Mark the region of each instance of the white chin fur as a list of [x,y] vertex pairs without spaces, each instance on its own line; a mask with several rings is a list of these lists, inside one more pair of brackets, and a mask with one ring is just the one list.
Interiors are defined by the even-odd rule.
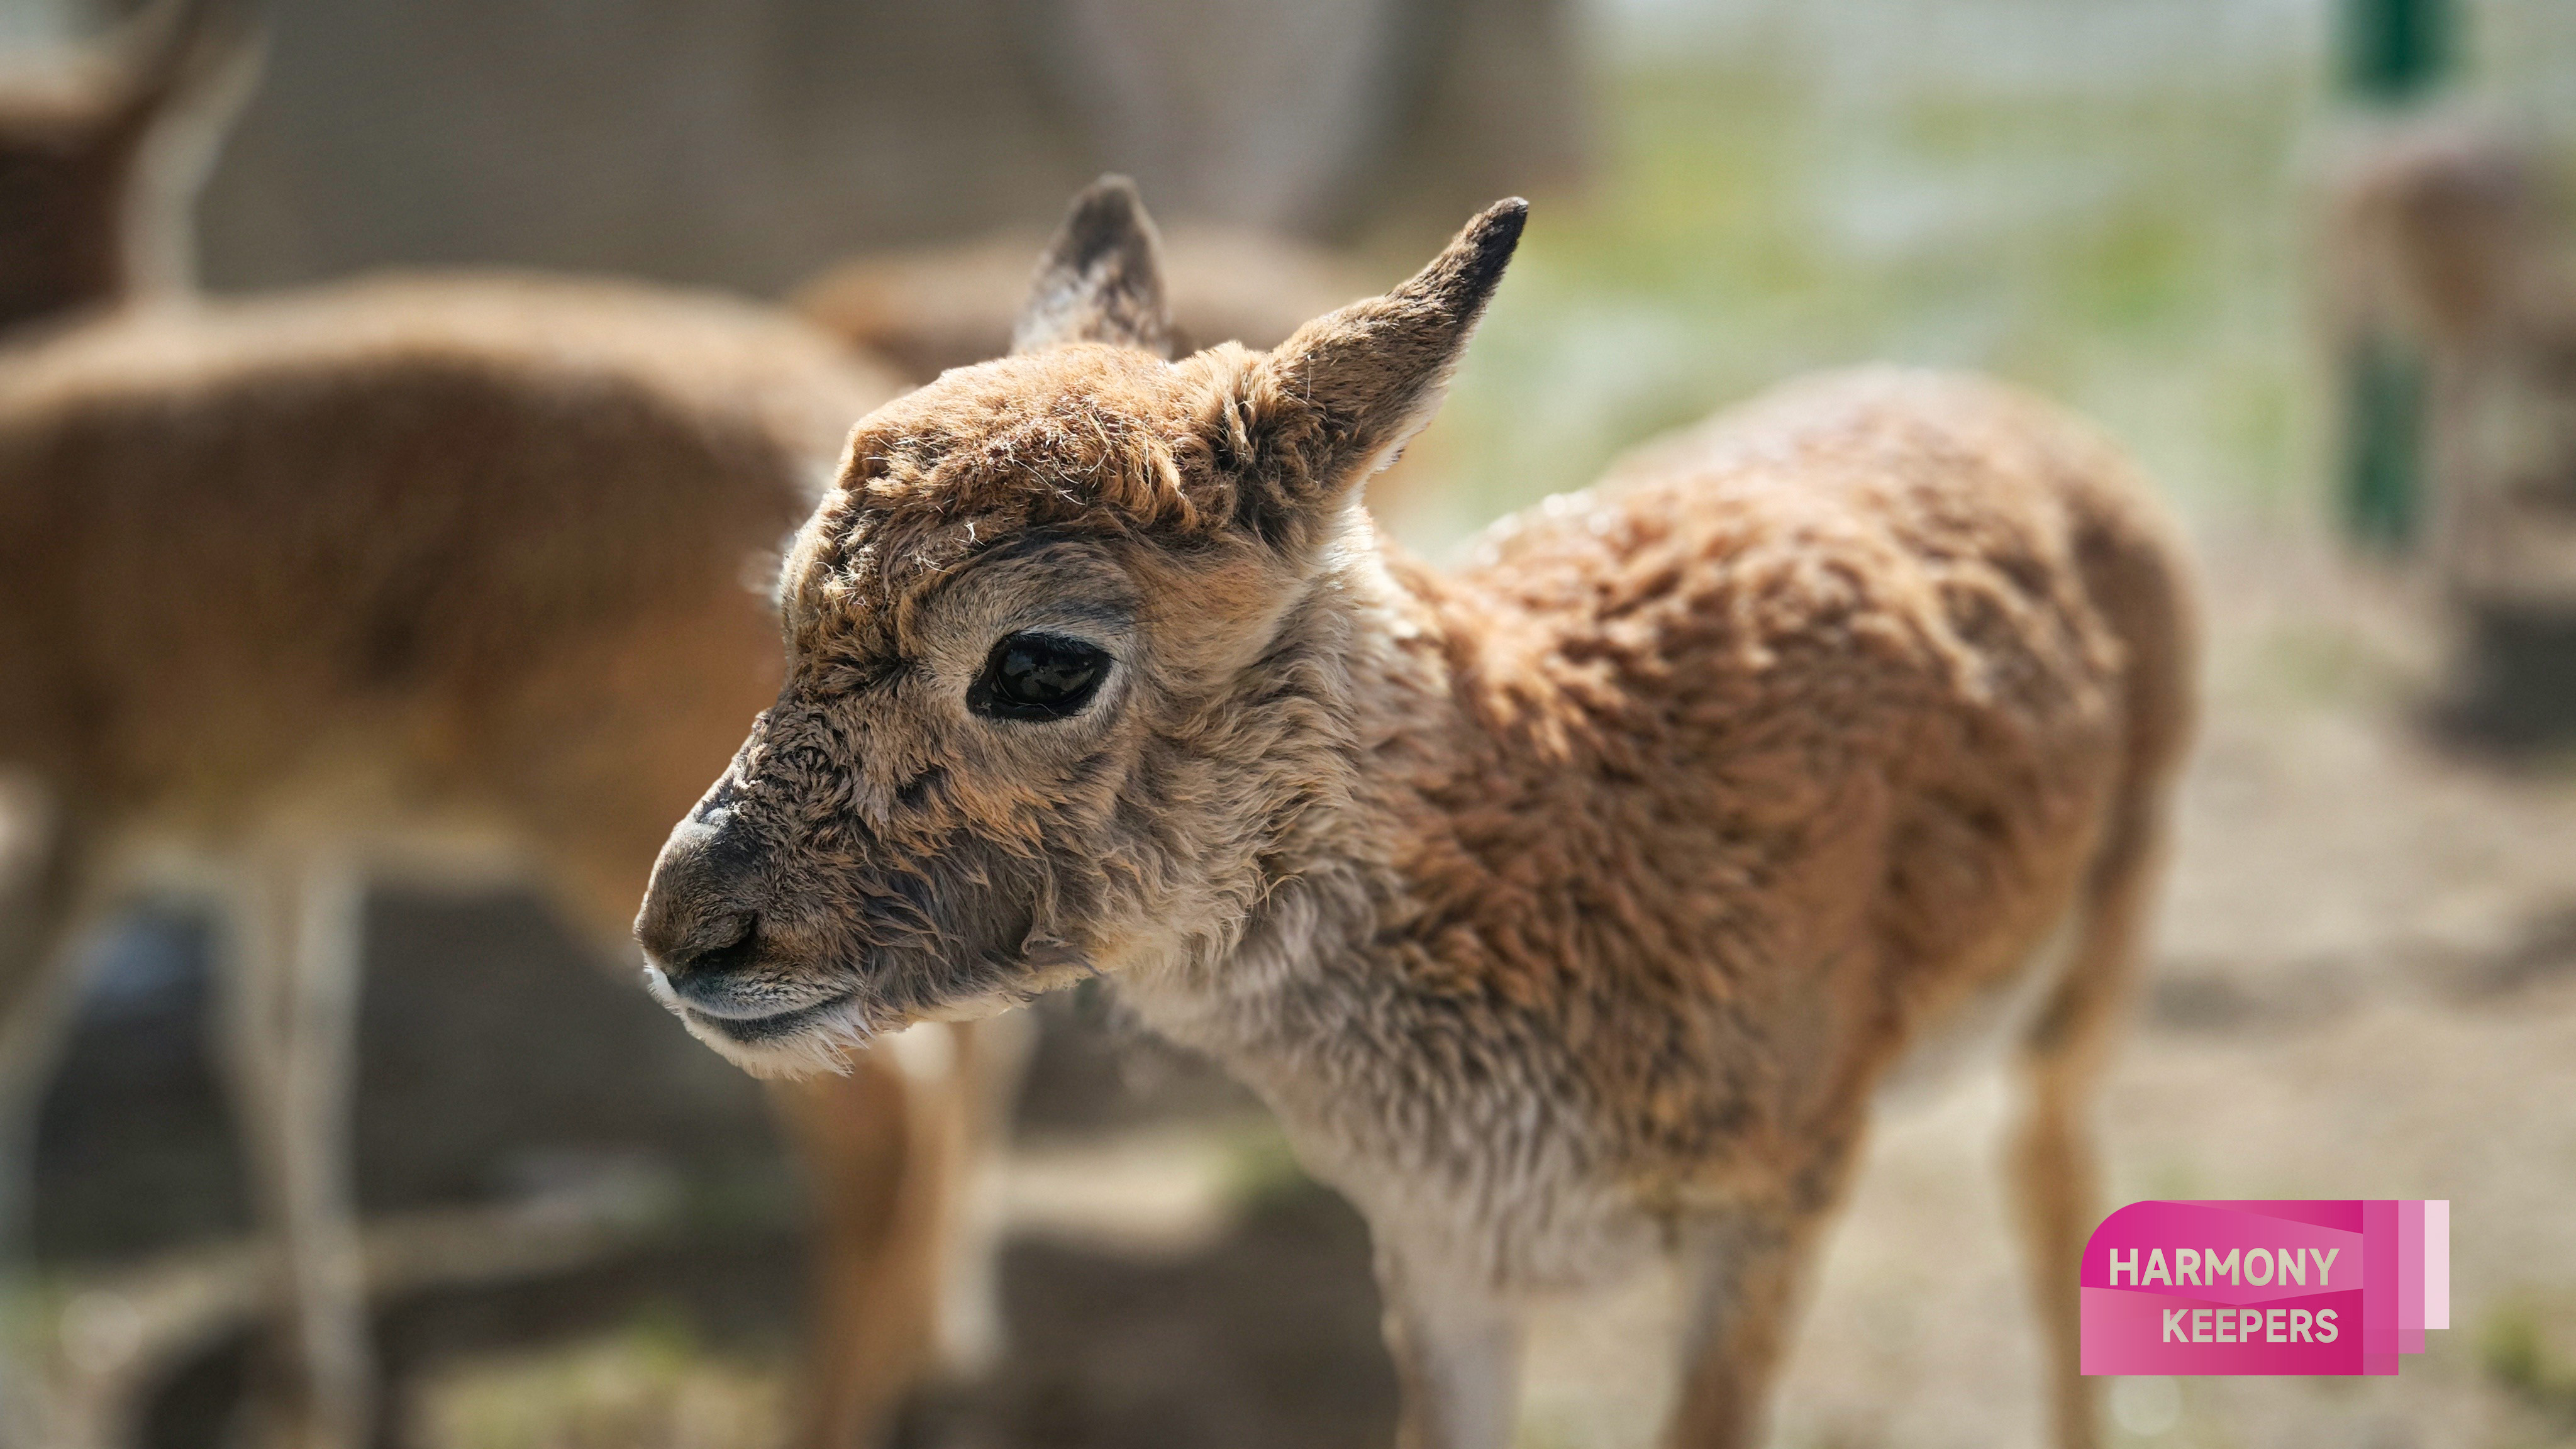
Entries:
[[936,1007],[898,1021],[870,1026],[862,1021],[854,1004],[845,1004],[818,1014],[815,1020],[794,1035],[748,1044],[725,1033],[718,1022],[689,1010],[672,989],[658,967],[648,962],[645,968],[647,987],[656,1000],[680,1019],[691,1035],[749,1073],[760,1078],[802,1078],[825,1074],[845,1075],[850,1069],[848,1055],[882,1039],[894,1038],[917,1022],[962,1023],[984,1020],[1023,1005],[1035,995],[1072,985],[1089,973],[1079,968],[1061,968],[1034,980],[1027,988],[992,991]]
[[750,1044],[725,1034],[717,1023],[690,1010],[672,989],[658,965],[648,962],[644,971],[647,986],[656,1001],[679,1018],[691,1035],[752,1075],[766,1079],[848,1074],[848,1053],[867,1047],[874,1034],[859,1018],[854,1005],[845,1005],[824,1013],[794,1035]]
[[763,1078],[802,1078],[828,1074],[845,1075],[849,1070],[848,1054],[868,1047],[876,1035],[858,1021],[854,1008],[842,1007],[827,1013],[793,1035],[754,1043],[741,1042],[723,1033],[716,1022],[684,1011],[680,1015],[689,1033],[753,1076]]

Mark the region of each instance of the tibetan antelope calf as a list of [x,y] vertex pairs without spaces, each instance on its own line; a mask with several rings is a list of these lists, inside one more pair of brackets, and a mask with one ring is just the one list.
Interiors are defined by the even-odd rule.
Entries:
[[[279,1244],[276,1315],[284,1330],[262,1440],[312,1446],[367,1443],[372,1388],[348,1140],[362,895],[370,882],[424,873],[536,884],[614,960],[633,963],[632,906],[668,828],[780,685],[774,603],[749,576],[811,510],[852,424],[901,385],[813,328],[765,309],[646,287],[511,277],[388,279],[234,302],[134,301],[153,242],[133,199],[162,127],[198,78],[234,73],[248,28],[218,0],[165,0],[130,49],[31,100],[0,93],[0,324],[27,323],[0,352],[0,781],[47,819],[27,869],[0,888],[0,1137],[22,1138],[72,994],[65,941],[125,890],[178,882],[221,903],[222,1065],[234,1091],[261,1225]],[[1010,1033],[942,1026],[775,1097],[816,1193],[821,1261],[806,1443],[846,1449],[867,1439],[940,1348],[964,1352],[984,1328],[971,1167],[1008,1069]],[[0,1383],[0,1433],[73,1449],[29,1415],[30,1385]],[[12,1141],[0,1173],[24,1173],[24,1141]]]
[[1444,577],[1375,536],[1359,493],[1432,409],[1521,235],[1523,203],[1495,205],[1411,282],[1308,324],[1277,349],[1162,357],[1152,247],[1129,192],[1105,185],[1067,223],[1016,356],[950,374],[868,417],[786,564],[787,685],[661,855],[638,925],[667,1001],[704,1041],[757,1073],[810,1072],[848,1044],[914,1021],[976,1018],[1094,973],[1110,977],[1152,1026],[1218,1057],[1267,1097],[1305,1161],[1371,1223],[1404,1390],[1403,1443],[1498,1449],[1512,1436],[1522,1322],[1533,1300],[1664,1265],[1695,1294],[1670,1443],[1754,1443],[1800,1275],[1848,1178],[1875,1087],[1908,1047],[1980,1008],[2032,1000],[2017,1041],[2033,1094],[2014,1169],[2051,1346],[2061,1441],[2091,1439],[2075,1351],[2075,1267],[2090,1220],[2086,1102],[2137,953],[2168,781],[2192,714],[2190,624],[2176,546],[2137,478],[2095,435],[2037,402],[1976,380],[1877,371],[1804,384],[1634,458],[1600,486],[1499,526],[1471,568]]

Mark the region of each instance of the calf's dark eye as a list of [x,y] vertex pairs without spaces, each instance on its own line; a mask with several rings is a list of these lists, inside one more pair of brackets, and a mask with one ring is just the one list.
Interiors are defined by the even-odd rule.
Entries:
[[1109,672],[1110,658],[1105,651],[1076,639],[1025,632],[1006,637],[994,647],[979,678],[968,692],[968,705],[977,712],[999,719],[1038,721],[1060,719],[1076,714],[1089,702]]

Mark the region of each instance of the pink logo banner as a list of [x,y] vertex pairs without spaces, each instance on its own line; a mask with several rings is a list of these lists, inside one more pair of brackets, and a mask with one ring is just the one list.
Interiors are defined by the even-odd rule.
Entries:
[[2081,1369],[2087,1375],[2394,1375],[2402,1355],[2424,1352],[2426,1330],[2448,1328],[2448,1200],[2277,1201],[2150,1201],[2131,1204],[2108,1216],[2087,1242],[2081,1270]]

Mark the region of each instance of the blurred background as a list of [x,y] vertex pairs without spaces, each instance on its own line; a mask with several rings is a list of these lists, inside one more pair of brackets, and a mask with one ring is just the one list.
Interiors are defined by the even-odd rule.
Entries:
[[[1155,0],[270,0],[265,59],[196,202],[193,272],[206,290],[251,293],[395,265],[536,267],[624,275],[797,302],[918,374],[998,347],[1027,268],[1067,196],[1103,169],[1134,174],[1202,300],[1196,332],[1249,339],[1406,275],[1477,205],[1515,191],[1535,202],[1526,244],[1444,411],[1372,501],[1397,537],[1446,559],[1486,520],[1587,480],[1618,451],[1806,369],[1874,359],[1987,369],[2071,403],[2144,460],[2199,546],[2210,614],[2209,699],[2152,975],[2105,1101],[2113,1197],[2417,1196],[2453,1199],[2454,1326],[2397,1380],[2119,1380],[2110,1399],[2119,1444],[2531,1446],[2576,1442],[2576,557],[2576,212],[2576,8],[2558,0]],[[371,905],[356,1106],[360,1206],[411,1248],[377,1301],[388,1444],[433,1449],[779,1444],[791,1425],[804,1210],[758,1093],[525,899],[383,893]],[[1005,1353],[984,1377],[923,1395],[900,1427],[909,1446],[1377,1446],[1394,1398],[1358,1220],[1297,1172],[1258,1107],[1207,1069],[1128,1030],[1105,992],[1049,1000],[1003,1173]],[[208,1054],[202,924],[178,908],[135,914],[97,942],[73,1042],[42,1094],[24,1293],[9,1328],[156,1449],[223,1444],[250,1350],[243,1175]],[[1894,1105],[1832,1247],[1783,1385],[1775,1441],[1802,1446],[2038,1444],[2040,1385],[1996,1167],[2005,1088],[1974,1072]],[[1644,1443],[1653,1408],[1608,1311],[1548,1325],[1532,1366],[1530,1446]],[[8,64],[39,69],[120,18],[105,0],[0,0]]]

